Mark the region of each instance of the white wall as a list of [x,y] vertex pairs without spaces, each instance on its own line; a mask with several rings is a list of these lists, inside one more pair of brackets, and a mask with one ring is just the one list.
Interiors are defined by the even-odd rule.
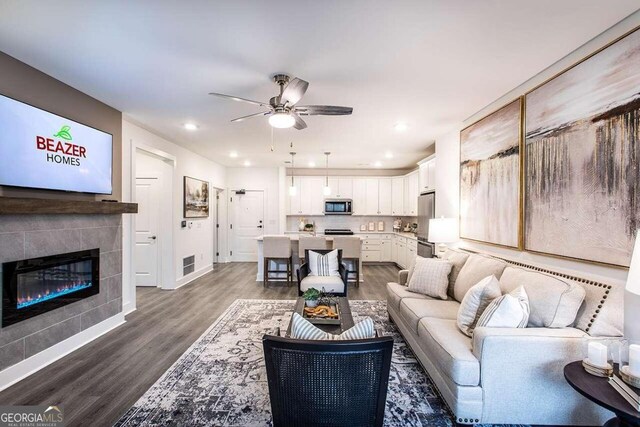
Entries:
[[[493,102],[460,124],[456,128],[436,139],[437,167],[436,216],[459,217],[459,134],[460,130],[527,92],[543,82],[629,31],[640,25],[640,12],[636,12],[618,24],[587,43],[503,96]],[[460,246],[479,250],[564,272],[611,283],[623,284],[626,279],[627,273],[626,269],[613,268],[523,252],[465,241],[461,241]]]
[[227,187],[229,191],[228,197],[233,191],[242,189],[249,190],[263,190],[265,203],[265,222],[264,234],[278,234],[284,232],[280,223],[280,193],[279,189],[280,183],[280,173],[279,168],[275,167],[269,168],[251,168],[244,167],[240,168],[227,168]]
[[[189,176],[210,182],[212,189],[211,207],[215,209],[214,188],[224,189],[226,185],[226,172],[224,167],[151,132],[128,120],[123,120],[123,201],[133,201],[132,186],[132,160],[135,156],[135,147],[145,147],[165,153],[176,160],[173,172],[173,194],[171,194],[172,204],[175,279],[174,288],[182,285],[211,269],[213,260],[214,214],[205,219],[193,219],[193,228],[180,228],[183,217],[183,176]],[[123,287],[132,286],[130,236],[134,221],[130,220],[124,223],[124,274]],[[182,272],[182,259],[190,255],[196,255],[195,272],[183,277]],[[225,198],[221,196],[220,216],[219,221],[221,225],[220,230],[226,231],[226,209]],[[220,251],[223,255],[226,245],[226,237],[222,231]],[[135,304],[135,293],[128,289],[132,299],[123,304]]]

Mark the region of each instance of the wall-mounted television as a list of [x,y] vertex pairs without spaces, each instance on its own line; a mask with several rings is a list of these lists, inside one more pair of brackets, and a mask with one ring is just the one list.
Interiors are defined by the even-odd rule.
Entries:
[[6,186],[100,194],[112,194],[112,150],[113,138],[110,134],[2,95],[0,95],[0,185]]

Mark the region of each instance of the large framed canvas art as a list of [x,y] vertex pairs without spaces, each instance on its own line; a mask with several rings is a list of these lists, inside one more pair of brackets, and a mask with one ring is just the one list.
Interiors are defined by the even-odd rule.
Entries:
[[520,170],[522,99],[518,98],[500,109],[462,130],[460,137],[460,237],[481,242],[516,248],[521,247]]
[[209,216],[209,182],[186,176],[184,178],[184,193],[183,208],[184,218],[205,218]]
[[640,224],[640,51],[640,31],[634,31],[604,48],[526,94],[525,141],[525,250],[619,266],[629,266],[635,233]]

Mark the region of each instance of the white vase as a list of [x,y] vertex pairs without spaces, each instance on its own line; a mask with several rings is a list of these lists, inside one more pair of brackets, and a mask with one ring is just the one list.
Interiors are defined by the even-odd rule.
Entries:
[[305,223],[304,219],[301,219],[299,223],[299,231],[304,231],[306,223]]
[[307,307],[313,308],[317,306],[318,304],[318,300],[305,300],[305,303]]

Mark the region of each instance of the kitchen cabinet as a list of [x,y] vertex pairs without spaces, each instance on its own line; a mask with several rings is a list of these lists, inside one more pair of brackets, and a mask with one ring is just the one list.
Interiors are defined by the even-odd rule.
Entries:
[[399,177],[394,177],[391,179],[392,193],[392,215],[396,216],[399,215],[404,215],[404,182],[405,178],[401,176]]
[[404,178],[404,215],[411,216],[417,216],[417,210],[419,191],[419,176],[417,171],[409,174]]
[[293,196],[289,196],[288,215],[323,215],[324,203],[322,196],[323,186],[323,179],[320,177],[294,177],[294,185],[296,188],[296,194]]
[[391,245],[391,261],[397,264],[398,264],[398,247],[399,243],[397,238],[394,234]]
[[387,216],[392,215],[392,183],[391,179],[387,178],[380,178],[378,181],[378,215],[383,215]]
[[329,177],[329,184],[331,191],[330,195],[325,198],[330,198],[353,199],[353,178]]
[[436,180],[436,162],[435,158],[432,159],[421,164],[419,168],[419,193],[435,190]]
[[406,239],[402,238],[398,238],[398,259],[397,264],[403,269],[409,268],[407,266],[407,250]]
[[392,260],[392,240],[390,239],[383,239],[381,242],[380,247],[380,251],[381,255],[380,258],[382,262],[391,262]]
[[379,215],[379,208],[378,204],[379,198],[379,180],[376,178],[367,178],[365,182],[365,215]]
[[352,186],[353,192],[353,215],[365,215],[366,209],[366,178],[354,178]]

